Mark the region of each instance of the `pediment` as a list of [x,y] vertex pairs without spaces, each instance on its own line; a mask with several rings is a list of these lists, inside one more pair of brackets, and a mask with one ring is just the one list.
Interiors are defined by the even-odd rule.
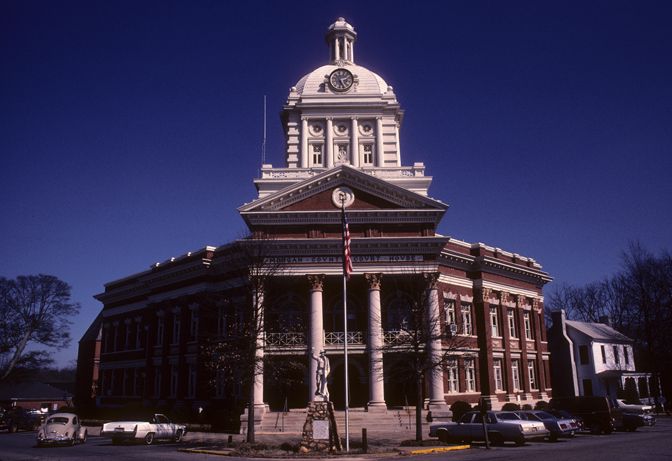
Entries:
[[437,200],[431,199],[345,165],[341,165],[267,196],[242,206],[238,209],[243,214],[259,212],[302,212],[339,211],[331,199],[334,188],[348,186],[355,193],[355,200],[349,210],[388,210],[424,210],[444,213],[448,206]]

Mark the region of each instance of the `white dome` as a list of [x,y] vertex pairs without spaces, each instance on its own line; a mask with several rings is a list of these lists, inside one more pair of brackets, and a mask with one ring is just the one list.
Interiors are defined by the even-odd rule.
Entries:
[[[342,66],[350,71],[356,78],[358,83],[356,89],[352,91],[357,95],[375,95],[379,96],[388,92],[388,85],[380,76],[364,67],[353,64]],[[300,79],[295,86],[298,94],[302,96],[321,96],[332,93],[325,86],[325,77],[340,67],[334,64],[329,64],[320,67],[311,72]],[[345,94],[350,94],[350,92],[346,92]]]

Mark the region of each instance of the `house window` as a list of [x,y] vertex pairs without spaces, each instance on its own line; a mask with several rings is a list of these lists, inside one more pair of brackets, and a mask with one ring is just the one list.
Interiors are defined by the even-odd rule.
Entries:
[[451,299],[444,299],[444,303],[446,315],[445,320],[447,326],[457,323],[455,321],[455,301]]
[[157,347],[163,344],[164,340],[164,332],[165,328],[164,321],[163,317],[159,317],[157,321],[156,343]]
[[512,371],[512,375],[513,387],[515,391],[520,390],[520,373],[519,360],[512,360],[511,371]]
[[497,312],[497,308],[495,306],[491,306],[490,309],[490,319],[492,334],[493,337],[498,337],[500,336]]
[[180,313],[178,312],[174,314],[173,319],[172,342],[172,344],[178,344],[180,340],[181,328],[181,324]]
[[131,342],[132,334],[130,322],[129,320],[125,325],[124,349],[127,350],[131,348]]
[[113,340],[112,351],[117,351],[118,349],[119,329],[118,325],[116,323],[113,327]]
[[170,397],[172,398],[176,397],[177,393],[178,381],[178,366],[176,365],[171,365],[170,368]]
[[373,144],[364,144],[360,147],[362,147],[362,163],[365,165],[372,165],[373,163]]
[[135,348],[137,349],[141,349],[142,347],[141,340],[142,328],[140,323],[136,321],[135,336]]
[[156,397],[160,397],[161,395],[161,385],[162,371],[161,367],[157,366],[158,367],[154,367],[154,396]]
[[624,346],[623,349],[624,361],[626,365],[629,365],[629,359],[628,346]]
[[501,359],[495,359],[493,362],[493,366],[495,382],[496,391],[500,391],[504,390],[503,384],[502,371],[502,363]]
[[607,363],[606,353],[605,346],[603,345],[601,345],[601,351],[602,363],[605,364]]
[[323,164],[323,144],[320,144],[316,143],[311,145],[312,147],[312,156],[311,158],[313,167],[314,166],[322,166]]
[[448,391],[451,393],[455,393],[459,392],[458,381],[458,366],[456,360],[449,360],[446,367],[447,374],[448,380]]
[[579,348],[580,365],[588,365],[590,362],[589,357],[588,346],[586,345],[580,345]]
[[196,386],[197,372],[195,364],[188,364],[188,381],[187,394],[187,398],[194,398],[196,393]]
[[462,323],[462,331],[464,335],[473,335],[472,320],[472,311],[470,303],[461,303]]
[[103,351],[104,352],[110,352],[110,348],[111,344],[110,339],[110,330],[109,326],[105,326],[104,329]]
[[197,309],[190,309],[190,320],[189,337],[191,341],[196,340],[198,336],[199,322],[199,313]]
[[620,365],[620,362],[619,347],[615,345],[613,346],[614,360],[616,365]]
[[468,359],[464,361],[465,365],[466,377],[466,392],[475,392],[476,388],[475,379],[475,364],[473,359]]
[[530,388],[532,389],[536,389],[538,388],[537,384],[536,373],[536,365],[534,360],[528,360],[528,371]]
[[507,313],[508,318],[509,330],[510,337],[515,338],[517,338],[517,331],[515,317],[515,312],[513,309],[509,309]]
[[593,392],[592,381],[591,379],[583,379],[584,396],[593,396]]
[[525,311],[524,316],[524,321],[525,335],[526,339],[533,339],[532,334],[531,326],[530,313]]

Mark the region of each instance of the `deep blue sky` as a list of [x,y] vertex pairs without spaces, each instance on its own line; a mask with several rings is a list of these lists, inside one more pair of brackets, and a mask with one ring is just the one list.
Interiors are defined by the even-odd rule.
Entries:
[[268,161],[279,167],[283,162],[284,139],[277,114],[296,80],[328,59],[323,33],[341,15],[357,28],[356,61],[381,75],[394,89],[406,113],[401,132],[402,163],[424,162],[434,181],[429,194],[451,205],[439,232],[471,242],[479,241],[537,259],[558,283],[585,284],[618,271],[620,252],[634,239],[655,252],[672,245],[672,2],[663,1],[526,2],[318,1],[1,1],[0,13],[0,276],[50,273],[70,283],[83,310],[73,326],[73,347],[56,355],[60,366],[76,358],[76,343],[102,306],[93,298],[106,282],[147,269],[151,264],[209,245],[218,245],[242,235],[245,227],[235,208],[256,197],[252,182],[260,166],[264,94],[268,99]]

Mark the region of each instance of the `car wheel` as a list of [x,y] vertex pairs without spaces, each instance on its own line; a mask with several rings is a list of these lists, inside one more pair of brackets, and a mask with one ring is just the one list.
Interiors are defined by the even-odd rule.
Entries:
[[178,443],[181,441],[183,434],[182,430],[178,430],[173,438],[173,442]]
[[76,438],[73,434],[73,438],[69,441],[68,445],[70,446],[74,446],[76,442]]
[[438,440],[444,443],[448,443],[449,439],[448,435],[448,431],[444,429],[437,431],[437,434]]
[[8,430],[9,433],[14,433],[18,432],[18,425],[14,423],[10,423]]
[[517,446],[521,446],[525,445],[525,439],[522,437],[519,438],[515,440],[515,445]]
[[497,432],[492,432],[487,434],[490,441],[493,446],[500,446],[504,444],[504,440],[501,434]]
[[144,443],[147,445],[151,445],[154,441],[154,433],[150,433],[152,432],[149,433],[148,432],[144,438]]
[[603,432],[602,429],[601,425],[597,424],[591,427],[591,434],[596,435],[598,435],[602,433]]
[[121,441],[120,439],[113,438],[112,440],[112,444],[114,445],[118,445],[122,442]]
[[557,442],[558,440],[558,434],[556,433],[551,433],[549,436],[549,441],[552,442]]

